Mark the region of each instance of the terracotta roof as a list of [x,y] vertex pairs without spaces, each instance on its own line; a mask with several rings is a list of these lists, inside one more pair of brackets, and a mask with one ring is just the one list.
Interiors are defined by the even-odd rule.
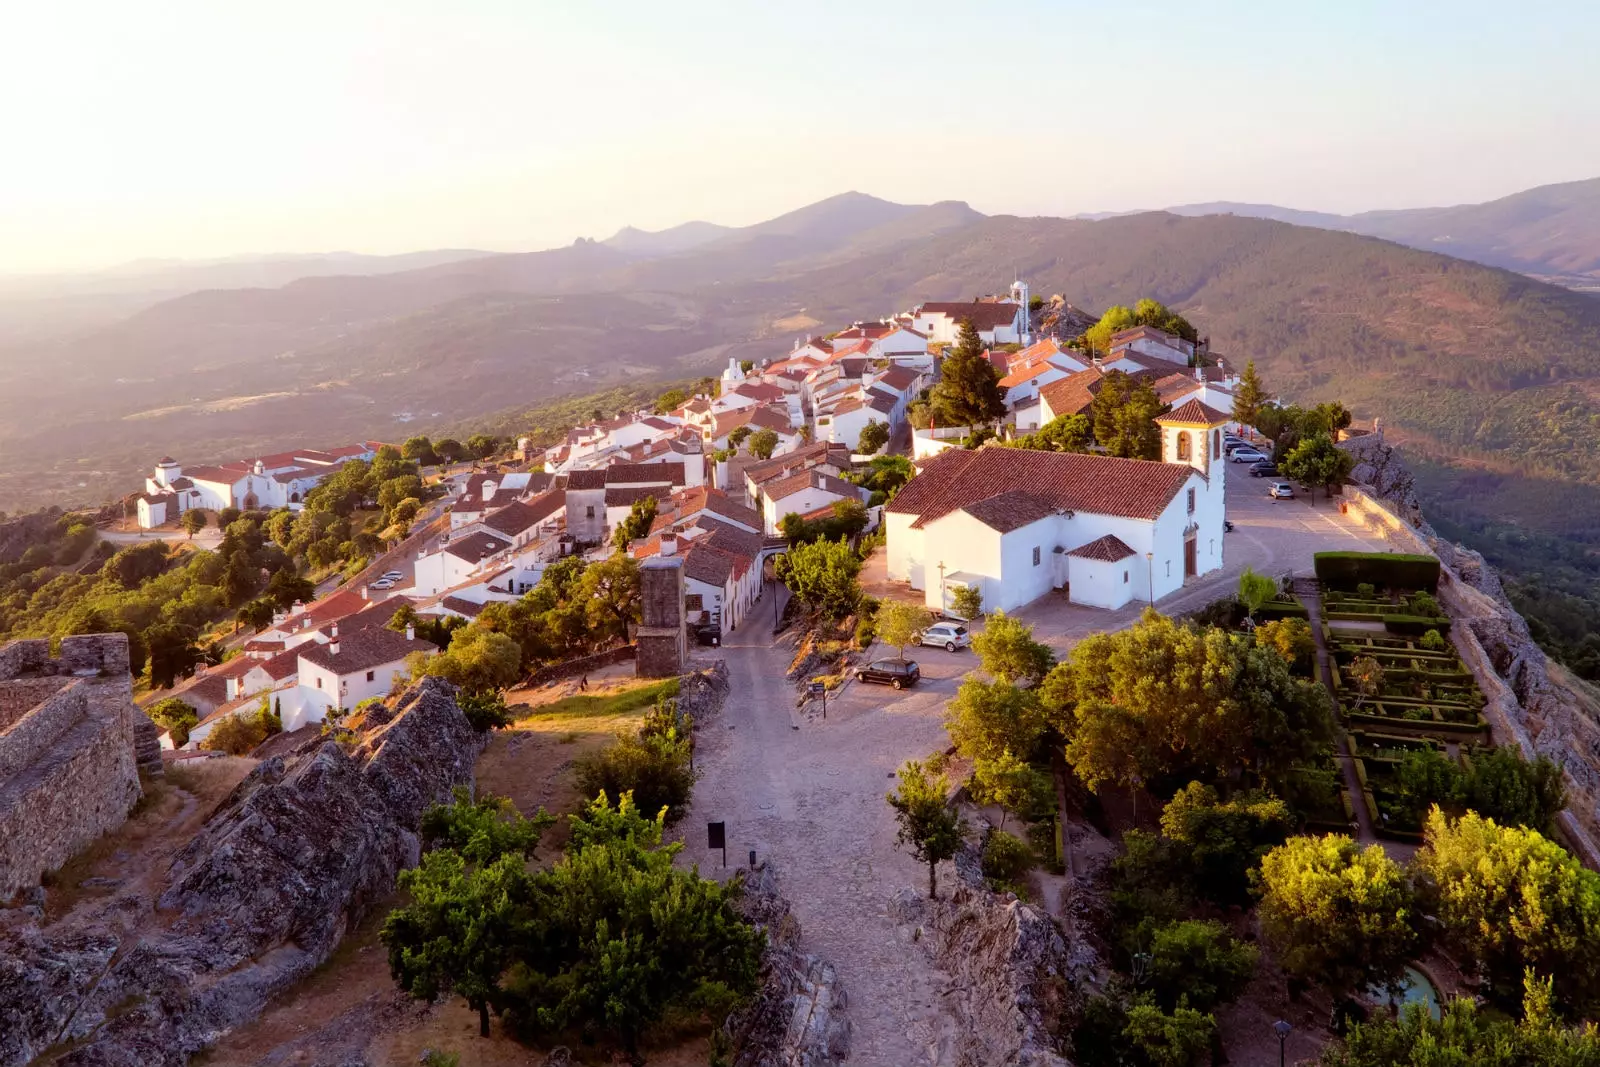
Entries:
[[747,526],[759,531],[763,524],[761,516],[757,511],[741,503],[722,490],[703,486],[686,490],[673,497],[673,505],[681,519],[703,512],[720,516],[727,520]]
[[240,472],[227,470],[221,467],[213,466],[201,466],[184,469],[184,475],[194,480],[217,484],[231,485],[238,481],[241,476]]
[[1169,404],[1178,398],[1200,388],[1202,384],[1187,372],[1176,372],[1155,380],[1151,384],[1159,399],[1165,404]]
[[670,495],[670,490],[662,486],[610,486],[606,488],[604,501],[606,507],[631,506],[635,503],[653,497],[659,504]]
[[746,381],[730,392],[748,397],[760,403],[767,403],[782,399],[785,392],[776,386],[758,381]]
[[617,463],[605,468],[605,483],[607,487],[634,484],[668,484],[681,487],[685,482],[684,464],[680,461],[647,463]]
[[[1054,416],[1087,413],[1108,371],[1092,367],[1040,387],[1040,396]],[[1136,382],[1155,382],[1166,375],[1159,372],[1140,369],[1127,375]]]
[[543,495],[530,502],[516,501],[490,514],[484,521],[484,525],[490,529],[513,537],[536,526],[565,504],[564,494],[551,492]]
[[296,650],[301,659],[340,675],[371,669],[379,666],[404,660],[412,652],[433,652],[438,650],[430,643],[406,638],[404,634],[379,627],[372,627],[341,636],[338,641],[339,650],[337,654],[332,651],[333,644],[307,644]]
[[860,500],[859,488],[821,470],[811,469],[763,485],[763,493],[772,501],[780,501],[809,488],[816,488],[846,498]]
[[1150,339],[1176,350],[1186,352],[1188,343],[1175,335],[1149,325],[1140,325],[1115,332],[1110,339],[1111,349],[1142,339]]
[[476,532],[463,537],[454,538],[443,550],[448,554],[465,562],[476,563],[509,547],[511,542],[499,536],[485,532]]
[[298,663],[299,649],[295,648],[284,652],[267,660],[258,662],[257,666],[265,672],[275,683],[296,675],[298,671]]
[[[751,561],[760,553],[764,539],[762,534],[749,532],[716,519],[713,515],[703,515],[697,520],[697,524],[706,531],[703,542],[721,550]],[[760,529],[759,518],[756,524]]]
[[371,604],[368,600],[352,590],[338,590],[327,597],[308,606],[302,614],[292,617],[286,624],[298,628],[317,628],[366,609]]
[[971,303],[951,302],[923,303],[918,312],[923,315],[942,314],[958,322],[963,319],[971,319],[979,331],[992,330],[997,327],[1014,324],[1017,312],[1017,305],[1009,302],[979,301]]
[[714,586],[723,586],[734,572],[735,564],[731,554],[699,542],[693,542],[683,554],[685,576]]
[[1070,551],[1067,555],[1076,557],[1106,562],[1115,562],[1136,555],[1135,551],[1119,538],[1112,534],[1108,534]]
[[881,413],[890,414],[897,407],[900,399],[897,395],[875,388],[867,389],[866,398],[867,405]]
[[584,470],[575,470],[568,473],[567,478],[567,490],[596,490],[605,488],[607,478],[605,468]]
[[911,368],[896,365],[892,367],[879,378],[877,383],[901,393],[914,385],[921,375],[918,371]]
[[949,449],[931,458],[886,507],[889,512],[918,515],[912,526],[916,529],[946,514],[1012,489],[1023,490],[1058,508],[1147,520],[1156,519],[1196,471],[1188,466],[1150,461],[988,446],[974,451]]
[[961,510],[991,528],[1003,534],[1028,525],[1055,513],[1057,509],[1049,501],[1020,489],[1012,489],[965,506]]
[[827,442],[817,442],[752,465],[745,468],[746,478],[758,486],[765,480],[806,466],[828,461],[830,452],[836,448],[843,448]]
[[[1009,388],[1026,382],[1054,368],[1047,361],[1030,364],[1025,364],[1018,368],[1009,370],[1006,376],[1001,379],[998,384],[1003,388]],[[1008,366],[1014,366],[1016,361],[1014,356],[1012,361]]]
[[440,606],[470,618],[475,618],[484,610],[485,605],[466,600],[458,596],[446,596],[440,602]]
[[1218,426],[1227,423],[1231,417],[1204,404],[1197,397],[1183,404],[1175,410],[1156,419],[1157,424]]
[[281,652],[285,646],[285,641],[281,638],[257,638],[247,641],[242,647],[242,651],[246,653],[259,652]]
[[877,339],[887,335],[896,328],[886,323],[863,323],[851,327],[836,334],[835,341],[842,340]]

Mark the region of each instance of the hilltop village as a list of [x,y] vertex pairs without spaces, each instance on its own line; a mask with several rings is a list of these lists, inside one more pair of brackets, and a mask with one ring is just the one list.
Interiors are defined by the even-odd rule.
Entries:
[[0,1010],[0,1063],[350,1062],[892,1064],[1141,1067],[1284,1061],[1378,1067],[1362,1049],[1447,1038],[1503,1048],[1594,1047],[1594,1034],[1569,1027],[1600,1006],[1599,730],[1539,653],[1489,567],[1432,532],[1380,424],[1359,425],[1342,403],[1296,404],[1153,299],[1091,315],[1018,282],[972,302],[930,302],[782,342],[782,350],[548,438],[374,441],[195,465],[165,457],[110,519],[39,521],[1,574],[11,642],[0,651]]

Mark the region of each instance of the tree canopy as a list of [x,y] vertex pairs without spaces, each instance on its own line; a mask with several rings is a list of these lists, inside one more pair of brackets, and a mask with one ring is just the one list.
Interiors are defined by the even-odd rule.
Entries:
[[921,762],[912,760],[903,765],[899,772],[899,788],[885,797],[894,812],[898,824],[897,841],[919,861],[928,864],[930,898],[937,898],[937,863],[952,858],[962,842],[963,828],[959,818],[946,802],[947,783],[942,775],[930,774]]
[[787,552],[777,558],[775,569],[778,580],[785,583],[793,595],[815,612],[827,618],[841,619],[855,609],[861,594],[858,578],[862,563],[858,554],[844,541],[817,540],[806,544],[792,545]]
[[1159,460],[1162,452],[1160,427],[1153,421],[1166,410],[1150,383],[1136,380],[1120,370],[1110,370],[1101,380],[1101,388],[1090,403],[1095,438],[1112,457]]
[[946,426],[981,426],[1000,418],[1005,412],[1004,395],[999,385],[1000,375],[985,354],[981,339],[971,319],[961,321],[957,344],[942,360],[939,381],[930,392],[929,403],[935,417]]

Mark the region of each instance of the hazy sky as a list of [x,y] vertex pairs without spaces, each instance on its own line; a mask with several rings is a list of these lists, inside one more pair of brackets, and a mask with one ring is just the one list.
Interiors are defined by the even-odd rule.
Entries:
[[610,233],[625,223],[656,229],[693,218],[743,225],[851,188],[910,203],[959,198],[988,213],[1067,214],[1226,199],[1341,211],[1479,201],[1531,186],[1600,175],[1600,4],[1355,1],[1291,3],[979,3],[546,2],[542,0],[144,0],[54,0],[8,4],[0,38],[0,273],[111,264],[142,256],[206,257],[246,252],[352,250],[385,253],[446,246],[521,251]]

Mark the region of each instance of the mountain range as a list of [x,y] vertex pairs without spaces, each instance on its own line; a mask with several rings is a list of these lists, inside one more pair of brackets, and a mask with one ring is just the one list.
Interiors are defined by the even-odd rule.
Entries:
[[[553,398],[712,372],[729,358],[776,356],[809,331],[902,310],[921,300],[964,299],[1005,288],[1018,272],[1042,295],[1056,293],[1089,310],[1152,295],[1186,313],[1234,366],[1253,359],[1271,387],[1296,400],[1344,399],[1362,420],[1376,416],[1430,463],[1427,488],[1465,528],[1513,515],[1517,530],[1599,548],[1600,508],[1600,299],[1512,272],[1339,229],[1197,209],[1086,220],[984,216],[959,202],[907,206],[849,192],[749,228],[696,223],[653,234],[633,230],[540,252],[442,257],[403,269],[298,278],[285,284],[195,291],[57,333],[0,329],[0,509],[91,503],[128,491],[161,453],[195,463],[355,438],[394,439],[469,422],[515,431],[521,411]],[[1561,252],[1560,264],[1582,266],[1576,252]]]
[[1447,207],[1372,211],[1350,215],[1305,211],[1271,205],[1224,202],[1184,205],[1167,209],[1170,213],[1188,216],[1224,214],[1270,219],[1297,225],[1359,233],[1531,275],[1574,288],[1600,292],[1600,177],[1595,179],[1543,186],[1484,203]]

